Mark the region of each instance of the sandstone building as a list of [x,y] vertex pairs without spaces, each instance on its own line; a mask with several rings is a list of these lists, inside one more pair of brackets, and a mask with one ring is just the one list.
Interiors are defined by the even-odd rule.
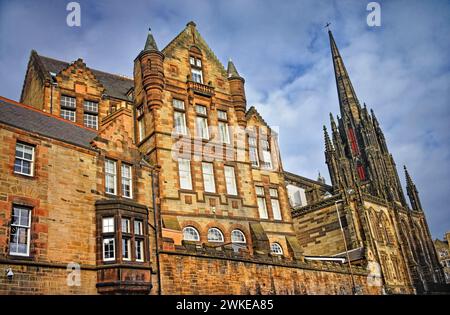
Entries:
[[446,283],[450,283],[450,232],[446,232],[443,240],[437,239],[434,240],[434,245],[438,255],[438,258],[443,268],[444,273],[445,277]]
[[341,111],[337,125],[332,117],[332,141],[325,128],[325,155],[332,181],[331,187],[321,178],[316,181],[284,171],[276,134],[253,107],[247,108],[244,81],[231,60],[225,68],[198,32],[195,23],[191,22],[161,51],[150,31],[143,49],[134,60],[134,78],[130,79],[89,68],[81,59],[70,63],[42,56],[32,50],[19,103],[0,97],[1,166],[0,179],[0,264],[8,273],[0,274],[0,293],[162,294],[340,294],[423,293],[436,290],[443,278],[417,191],[407,171],[407,187],[412,209],[408,208],[393,161],[376,117],[360,106],[331,33],[330,40]]

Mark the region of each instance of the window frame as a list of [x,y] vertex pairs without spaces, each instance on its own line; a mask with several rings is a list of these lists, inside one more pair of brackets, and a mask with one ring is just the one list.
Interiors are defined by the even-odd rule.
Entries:
[[[60,100],[60,117],[61,117],[66,120],[73,121],[71,122],[76,122],[76,114],[77,104],[76,97],[71,96],[67,95],[61,95]],[[73,120],[64,116],[69,113],[73,114]],[[72,101],[66,101],[69,100],[73,100],[73,102]],[[73,103],[73,107],[72,104],[72,102]]]
[[[12,207],[11,217],[10,232],[9,240],[8,244],[9,246],[8,255],[12,256],[30,257],[31,237],[32,217],[32,212],[33,208],[25,206],[13,204]],[[16,227],[18,232],[20,228],[21,229],[26,229],[26,237],[27,241],[26,246],[26,253],[14,252],[12,250],[12,239],[13,233],[11,228]],[[28,211],[27,225],[20,224],[20,219],[18,224],[13,224],[14,210],[20,210],[20,214],[19,219],[21,216],[21,211],[24,210]],[[19,238],[19,235],[16,236]],[[19,244],[17,241],[17,245]]]
[[[234,244],[247,244],[247,241],[245,235],[241,230],[237,229],[233,229],[230,235],[231,237],[231,243]],[[243,241],[237,241],[233,240],[233,235],[236,231],[237,232],[243,237]]]
[[[192,176],[192,172],[191,161],[187,159],[182,158],[178,158],[178,172],[180,189],[187,190],[191,190],[193,189]],[[187,176],[186,177],[186,181],[187,186],[185,186],[184,187],[182,177],[183,179],[182,172],[185,172]],[[187,170],[183,170],[181,166],[184,165],[188,166],[188,172]]]
[[[93,129],[98,130],[99,125],[98,127],[99,106],[99,102],[86,99],[83,102],[83,122],[84,126]],[[94,127],[86,123],[86,118],[88,117],[95,117],[95,123]]]
[[[272,213],[273,217],[274,220],[281,221],[283,220],[281,210],[279,199],[279,192],[277,188],[269,188],[269,194],[271,202]],[[277,206],[275,207],[274,206],[274,202]],[[277,209],[277,213],[275,210],[276,207]]]
[[[216,193],[215,175],[214,168],[214,163],[210,162],[202,162],[202,175],[203,181],[204,191],[208,193]],[[208,189],[206,179],[209,178],[210,180],[211,187],[210,190]],[[212,173],[205,173],[205,166],[211,167],[209,171]]]
[[[22,175],[30,177],[34,177],[35,173],[34,169],[35,165],[36,146],[23,142],[19,141],[17,141],[15,147],[14,155],[14,159],[13,172],[16,174]],[[30,167],[30,173],[28,174],[21,171],[16,171],[16,162],[17,160],[30,162],[28,163],[30,163],[29,169]],[[31,148],[31,160],[25,158],[25,151],[26,147]],[[18,157],[17,154],[18,150],[18,146],[22,146],[24,148],[23,149],[22,153],[23,157]],[[23,171],[23,163],[21,163],[21,168]]]
[[[113,195],[117,195],[118,193],[117,176],[118,178],[117,165],[117,161],[112,159],[106,158],[105,159],[104,167],[105,171],[105,193],[108,194]],[[111,176],[112,176],[114,187],[114,192],[112,192],[108,191],[108,180],[107,182],[108,175]],[[108,172],[107,163],[111,162],[113,166],[114,173],[110,173]]]
[[[208,229],[207,236],[207,241],[210,243],[223,243],[224,241],[224,235],[220,229],[215,227],[212,227]],[[218,236],[219,234],[221,238],[221,240],[218,240],[210,239],[210,233],[213,232],[218,232]]]
[[[235,168],[234,166],[226,165],[224,165],[224,174],[226,190],[227,194],[231,196],[238,196],[238,189],[237,185]],[[232,180],[234,190],[232,191],[230,191],[227,178],[231,178],[230,176],[227,176],[227,169],[230,170],[232,170]]]
[[[258,214],[259,214],[260,219],[269,219],[268,211],[264,186],[260,186],[256,185],[255,188],[255,193],[257,197]],[[261,207],[260,202],[260,200],[263,206],[263,210]],[[260,191],[258,190],[261,189]],[[261,211],[264,210],[263,212]]]
[[[122,197],[129,199],[133,199],[133,166],[129,164],[125,163],[121,163],[121,171],[120,175],[121,179],[121,193]],[[124,189],[124,181],[127,181],[129,185],[129,194],[128,197],[125,193],[126,189]],[[129,177],[125,177],[124,174],[124,169],[128,167],[129,173]]]
[[[284,255],[284,251],[281,245],[277,242],[274,242],[270,244],[271,254],[274,255],[280,255],[280,256]],[[278,248],[277,249],[275,252],[274,247]]]
[[[173,97],[172,101],[172,105],[174,113],[173,114],[173,123],[175,132],[180,135],[187,135],[188,133],[186,114],[185,102],[182,100]],[[178,125],[177,122],[177,115],[180,115],[182,123],[182,125]],[[176,105],[177,103],[183,106],[178,106]]]
[[[198,242],[200,241],[200,235],[198,231],[195,227],[191,226],[187,226],[182,229],[183,236],[183,240],[187,241]],[[185,234],[187,230],[190,230],[195,231],[196,239],[187,239],[185,238]],[[192,235],[191,233],[190,235]]]

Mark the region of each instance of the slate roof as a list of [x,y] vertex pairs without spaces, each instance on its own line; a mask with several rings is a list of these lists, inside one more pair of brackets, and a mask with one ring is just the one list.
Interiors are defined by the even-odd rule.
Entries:
[[90,142],[97,136],[96,132],[59,118],[22,104],[0,97],[0,123],[38,134],[47,137],[75,145],[81,147],[92,149]]
[[[106,89],[105,93],[110,96],[116,98],[124,100],[128,100],[127,93],[134,85],[134,81],[130,79],[113,74],[89,68],[93,73],[94,75],[105,88]],[[63,61],[43,56],[37,54],[37,55],[45,69],[48,73],[52,72],[57,74],[70,65],[70,63]]]

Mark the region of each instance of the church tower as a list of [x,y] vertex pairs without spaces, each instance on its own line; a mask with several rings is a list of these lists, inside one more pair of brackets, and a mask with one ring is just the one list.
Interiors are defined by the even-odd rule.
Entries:
[[373,111],[369,112],[366,105],[361,106],[331,31],[329,31],[329,37],[341,115],[337,120],[337,126],[331,113],[330,117],[333,137],[333,146],[326,144],[326,155],[333,186],[339,189],[344,189],[359,186],[362,192],[406,206],[405,200],[394,161],[387,147],[383,132]]

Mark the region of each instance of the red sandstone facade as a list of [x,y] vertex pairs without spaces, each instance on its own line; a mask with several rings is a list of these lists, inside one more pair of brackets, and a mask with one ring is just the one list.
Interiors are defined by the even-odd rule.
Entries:
[[[357,291],[364,294],[380,294],[384,292],[413,293],[415,284],[409,273],[400,238],[392,243],[372,243],[370,236],[362,237],[363,223],[344,225],[350,249],[364,248],[363,254],[351,258],[352,268],[337,254],[342,253],[342,241],[332,207],[341,192],[326,184],[284,173],[276,134],[253,107],[247,109],[244,81],[231,60],[226,70],[196,29],[195,23],[191,22],[164,49],[159,50],[150,32],[145,47],[134,60],[134,79],[129,79],[88,68],[81,59],[68,63],[31,53],[20,103],[0,97],[0,167],[0,265],[14,275],[0,274],[0,294],[351,294],[355,283]],[[308,211],[294,207],[287,185],[300,186],[304,190]],[[348,198],[348,211],[343,214],[349,222],[358,221],[359,200]],[[386,211],[379,199],[366,200],[366,207],[378,211]],[[380,251],[387,252],[390,263],[379,258]],[[369,267],[375,263],[381,264],[381,272],[375,272]],[[393,277],[387,275],[394,266],[398,269]],[[431,262],[434,252],[426,252]],[[393,226],[390,233],[398,237]],[[335,196],[328,200],[327,193]]]

